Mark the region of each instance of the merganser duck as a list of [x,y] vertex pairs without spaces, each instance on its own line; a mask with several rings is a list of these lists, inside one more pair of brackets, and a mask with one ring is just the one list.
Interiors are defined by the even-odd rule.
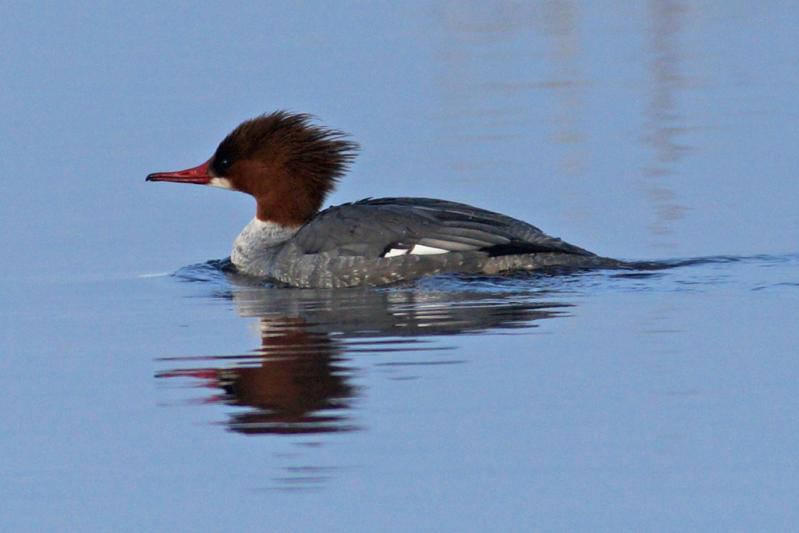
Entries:
[[548,235],[533,225],[504,215],[455,202],[425,198],[370,198],[320,210],[322,203],[351,164],[359,147],[344,133],[318,125],[310,115],[278,111],[243,122],[226,137],[209,160],[196,167],[180,171],[152,173],[145,180],[200,184],[249,193],[257,202],[256,216],[235,239],[230,259],[239,272],[296,287],[325,288],[386,285],[435,273],[494,274],[517,270],[533,270],[550,267],[587,268],[610,268],[623,266],[623,262],[605,258]]

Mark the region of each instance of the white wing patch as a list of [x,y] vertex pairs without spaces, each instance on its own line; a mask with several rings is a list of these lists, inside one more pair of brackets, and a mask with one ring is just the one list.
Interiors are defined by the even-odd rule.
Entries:
[[397,248],[395,249],[391,249],[384,254],[383,257],[386,258],[398,256],[402,255],[406,255],[409,251],[409,249],[405,249]]
[[433,255],[437,254],[448,253],[450,250],[443,249],[417,244],[411,249],[410,254],[415,255]]
[[386,252],[383,257],[386,258],[404,255],[431,255],[447,253],[450,251],[448,250],[417,244],[410,248],[393,248]]

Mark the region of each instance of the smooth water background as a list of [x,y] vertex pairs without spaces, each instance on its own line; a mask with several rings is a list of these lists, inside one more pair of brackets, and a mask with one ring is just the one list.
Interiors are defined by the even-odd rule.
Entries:
[[[220,3],[3,3],[0,7],[0,134],[0,249],[6,251],[0,269],[0,495],[3,530],[504,530],[791,530],[799,526],[799,207],[799,47],[799,7],[789,2],[409,2],[224,4]],[[200,187],[144,184],[146,173],[199,164],[239,120],[279,108],[315,113],[325,123],[352,133],[364,150],[331,204],[372,196],[409,195],[444,197],[508,213],[601,254],[628,259],[711,258],[685,266],[652,273],[595,273],[466,280],[444,276],[385,291],[302,291],[258,287],[200,263],[227,255],[232,239],[254,213],[250,198]]]

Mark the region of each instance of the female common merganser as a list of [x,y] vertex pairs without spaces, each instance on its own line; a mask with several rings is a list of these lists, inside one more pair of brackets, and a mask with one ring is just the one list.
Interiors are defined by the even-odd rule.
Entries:
[[201,165],[183,171],[152,173],[145,180],[200,184],[244,192],[253,196],[257,203],[256,216],[235,239],[230,261],[241,273],[270,279],[290,286],[323,288],[383,285],[437,273],[492,274],[515,270],[533,270],[548,267],[603,268],[624,266],[622,262],[605,258],[546,234],[528,223],[500,214],[454,202],[424,198],[369,198],[319,211],[323,201],[353,161],[358,147],[346,134],[314,124],[311,116],[278,111],[243,122],[223,140],[212,157]]

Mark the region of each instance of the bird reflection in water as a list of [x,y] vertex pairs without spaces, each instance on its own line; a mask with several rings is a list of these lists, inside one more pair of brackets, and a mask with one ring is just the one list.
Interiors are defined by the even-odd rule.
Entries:
[[222,360],[234,366],[219,368],[205,368],[174,370],[160,373],[158,377],[198,377],[205,386],[223,390],[222,394],[214,396],[210,401],[249,408],[232,414],[227,426],[232,430],[246,434],[273,433],[297,434],[342,431],[353,429],[343,414],[356,392],[346,381],[346,370],[337,364],[341,359],[341,349],[333,340],[323,334],[311,332],[302,318],[262,316],[259,320],[261,347],[252,353],[240,356],[207,357],[211,360]]
[[[536,320],[561,315],[567,305],[541,300],[541,293],[486,290],[479,280],[473,285],[460,281],[454,282],[461,290],[446,290],[384,289],[307,290],[253,286],[252,282],[226,272],[225,288],[217,296],[232,300],[240,317],[258,317],[261,346],[249,354],[237,355],[163,358],[170,363],[194,364],[198,361],[213,362],[213,367],[171,369],[157,374],[159,378],[194,378],[199,385],[222,391],[204,401],[240,407],[230,414],[226,425],[230,430],[245,434],[306,434],[351,431],[359,427],[352,421],[352,408],[360,390],[351,383],[354,367],[362,365],[355,357],[402,352],[417,352],[413,365],[442,363],[431,359],[430,352],[453,348],[432,342],[430,337],[455,335],[492,329],[531,328]],[[199,282],[184,271],[178,276]]]

